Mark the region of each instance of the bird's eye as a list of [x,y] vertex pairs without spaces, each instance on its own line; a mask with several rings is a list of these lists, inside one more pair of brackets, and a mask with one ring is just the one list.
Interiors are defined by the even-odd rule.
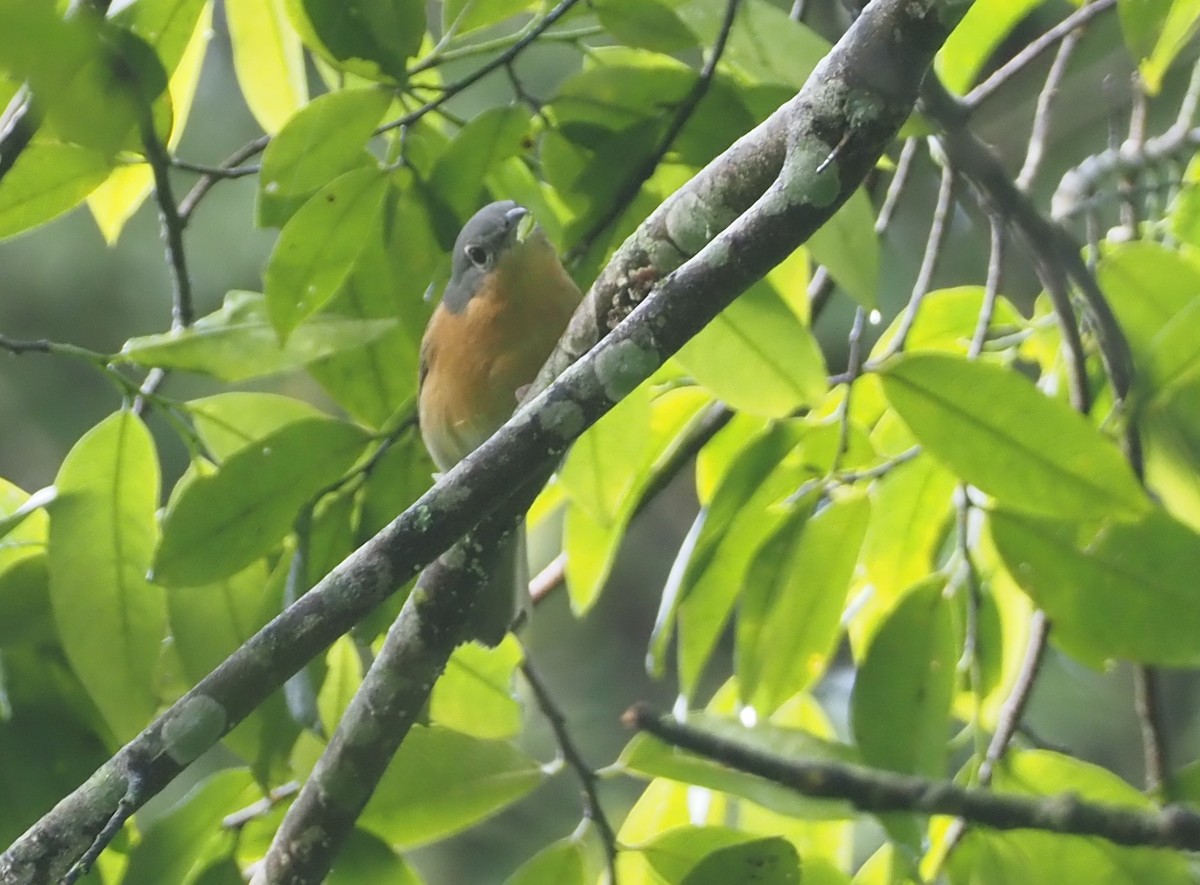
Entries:
[[484,267],[487,263],[487,252],[481,247],[477,245],[468,245],[465,249],[465,253],[469,260],[475,265],[479,267]]

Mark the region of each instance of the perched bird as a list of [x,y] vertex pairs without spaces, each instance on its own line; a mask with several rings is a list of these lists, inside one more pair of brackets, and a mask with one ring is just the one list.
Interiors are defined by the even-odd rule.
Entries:
[[[419,377],[419,422],[424,443],[439,470],[448,470],[480,445],[514,413],[522,390],[530,384],[556,345],[581,298],[580,291],[564,269],[554,249],[526,209],[511,201],[497,201],[482,208],[464,225],[454,245],[451,277],[426,329],[421,345]],[[493,646],[500,641],[529,590],[522,530],[506,540],[495,571],[478,602],[470,635]]]

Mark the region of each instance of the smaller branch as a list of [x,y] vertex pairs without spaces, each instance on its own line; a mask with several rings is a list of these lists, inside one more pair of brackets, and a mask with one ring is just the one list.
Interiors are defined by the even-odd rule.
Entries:
[[1162,714],[1158,675],[1154,668],[1138,665],[1133,668],[1134,706],[1140,728],[1143,751],[1144,777],[1147,792],[1152,795],[1161,793],[1169,771],[1166,738],[1162,728]]
[[454,96],[473,85],[494,71],[510,63],[545,31],[577,4],[580,0],[562,0],[558,4],[506,50],[471,73],[447,86],[433,99],[397,119],[377,128],[376,134],[382,134],[393,129],[406,127],[440,106]]
[[186,196],[178,203],[178,215],[186,226],[199,203],[218,181],[224,180],[229,177],[226,172],[240,167],[248,160],[262,152],[270,142],[270,136],[263,135],[245,144],[231,155],[217,167],[218,171],[206,173],[196,182]]
[[562,551],[536,575],[530,581],[529,588],[531,603],[534,607],[539,604],[552,592],[564,583],[567,558],[566,551]]
[[153,174],[155,196],[159,209],[160,223],[172,280],[172,328],[178,330],[191,325],[194,319],[191,282],[183,242],[183,232],[186,225],[174,197],[169,175],[171,163],[168,151],[156,133],[150,100],[142,100],[140,111],[141,136],[146,158]]
[[72,885],[89,872],[101,854],[145,800],[142,778],[135,772],[129,772],[126,791],[117,804],[116,808],[83,855],[73,864],[60,879],[59,885]]
[[1016,180],[1017,187],[1024,192],[1029,191],[1042,163],[1051,120],[1051,109],[1073,53],[1081,38],[1081,32],[1077,30],[1066,35],[1060,45],[1038,98],[1025,158]]
[[224,829],[237,830],[254,820],[263,817],[281,802],[298,793],[301,785],[296,781],[291,781],[270,790],[268,794],[261,799],[243,808],[224,817],[221,824]]
[[1074,32],[1079,30],[1100,15],[1114,8],[1118,0],[1097,0],[1081,7],[1031,42],[964,97],[963,101],[972,110],[990,98],[1004,85],[1045,51]]
[[900,197],[908,181],[920,143],[920,139],[910,138],[905,141],[898,158],[895,171],[889,184],[875,223],[876,234],[882,234],[891,224]]
[[[985,787],[991,783],[995,767],[1005,754],[1011,741],[1021,728],[1023,716],[1032,694],[1048,643],[1050,624],[1042,610],[1035,610],[1031,617],[1029,625],[1029,638],[1023,659],[1012,689],[999,710],[996,728],[980,763],[975,782],[981,787]],[[943,859],[947,857],[964,835],[968,820],[961,816],[949,826],[944,839]]]
[[767,779],[811,798],[846,800],[859,811],[872,813],[903,812],[957,816],[998,830],[1032,829],[1064,834],[1098,837],[1119,845],[1169,847],[1190,850],[1200,849],[1200,815],[1182,806],[1170,806],[1158,812],[1085,801],[1071,794],[1041,797],[991,791],[851,764],[783,758],[657,714],[647,705],[638,704],[624,714],[624,724],[646,732],[668,744],[721,763],[733,769]]
[[1005,219],[989,213],[990,239],[989,261],[985,283],[983,300],[968,354],[971,359],[977,358],[983,350],[993,316],[1001,279],[1005,248]]
[[604,813],[598,790],[599,779],[595,770],[587,764],[572,737],[565,716],[556,703],[530,661],[527,650],[520,667],[542,713],[553,730],[561,758],[575,773],[581,783],[585,817],[595,825],[604,847],[610,885],[617,885],[616,859],[619,848],[615,831]]
[[903,350],[906,339],[915,321],[923,300],[929,289],[948,232],[954,192],[955,175],[948,158],[943,164],[938,195],[922,260],[907,307],[895,336],[885,351],[884,357],[893,355]]
[[849,379],[846,383],[846,390],[840,409],[839,432],[838,443],[832,462],[830,472],[835,475],[840,468],[842,460],[849,448],[850,440],[850,412],[855,380],[859,377],[862,369],[861,339],[865,324],[865,309],[860,305],[856,310],[848,338],[848,349],[847,372]]
[[735,21],[740,0],[727,0],[725,14],[712,49],[695,83],[677,107],[674,116],[655,149],[631,174],[619,188],[605,211],[579,239],[564,256],[564,262],[569,266],[580,260],[590,249],[598,236],[617,220],[652,176],[708,91]]
[[175,168],[221,179],[236,179],[260,173],[262,164],[254,164],[231,166],[220,165],[214,166],[192,162],[176,157],[170,157],[170,164]]
[[872,467],[859,470],[839,472],[831,476],[831,482],[841,485],[849,485],[866,480],[871,480],[879,478],[919,455],[923,451],[920,446],[915,445],[910,448]]

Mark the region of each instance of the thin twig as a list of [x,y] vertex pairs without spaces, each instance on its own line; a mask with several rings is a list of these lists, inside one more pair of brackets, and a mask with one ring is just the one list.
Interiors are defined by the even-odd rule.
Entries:
[[521,663],[522,672],[542,713],[553,730],[561,758],[575,773],[581,784],[585,816],[594,823],[604,847],[610,885],[617,885],[616,857],[619,849],[615,831],[604,813],[598,791],[599,779],[594,769],[589,766],[579,750],[569,730],[567,720],[533,666],[527,651]]
[[223,829],[237,830],[254,820],[263,817],[281,802],[295,795],[301,789],[298,781],[291,781],[270,790],[268,794],[261,799],[239,810],[226,815],[222,820],[221,825]]
[[252,164],[228,167],[224,166],[213,166],[193,162],[176,157],[171,157],[170,162],[173,167],[186,171],[193,172],[222,179],[236,179],[260,173],[262,164]]
[[376,134],[411,125],[426,114],[438,108],[449,99],[478,82],[486,76],[510,63],[545,31],[577,4],[580,0],[562,0],[559,4],[552,9],[520,39],[503,52],[471,73],[444,88],[437,97],[425,103],[416,109],[376,129]]
[[833,457],[830,472],[836,474],[849,447],[850,441],[850,413],[854,384],[862,370],[861,340],[865,324],[865,309],[861,306],[857,306],[848,337],[847,373],[849,377],[840,410],[838,444]]
[[695,83],[677,107],[670,123],[653,151],[615,191],[615,195],[605,210],[579,238],[563,258],[568,267],[582,258],[592,246],[597,238],[615,222],[635,198],[645,183],[650,179],[708,91],[725,49],[741,0],[727,0],[725,14],[712,49]]
[[1141,733],[1144,767],[1144,779],[1147,792],[1152,795],[1159,794],[1166,783],[1167,772],[1169,771],[1166,741],[1161,725],[1162,713],[1157,671],[1150,667],[1139,665],[1133,668],[1134,705]]
[[1088,5],[1083,6],[1028,44],[1019,52],[966,95],[963,100],[969,108],[974,109],[991,97],[1006,83],[1040,55],[1058,42],[1117,5],[1117,0],[1096,0]]
[[949,220],[953,203],[955,175],[948,159],[942,165],[940,185],[921,265],[916,278],[909,301],[896,333],[885,352],[886,357],[901,351],[916,319],[922,302],[929,289],[949,228]]
[[1075,30],[1066,35],[1061,42],[1042,89],[1039,94],[1024,161],[1016,180],[1017,186],[1023,191],[1029,190],[1040,168],[1050,127],[1051,109],[1059,87],[1065,75],[1070,58],[1081,38],[1081,31]]
[[982,304],[975,329],[968,352],[969,358],[974,359],[982,352],[993,316],[1000,286],[1005,247],[1005,232],[1006,222],[1002,217],[989,212],[990,242],[989,260]]
[[262,152],[270,142],[270,136],[264,135],[256,138],[239,148],[217,167],[217,171],[203,174],[179,204],[178,213],[181,220],[186,224],[200,201],[217,182],[229,178],[225,173],[229,170],[241,167],[246,161]]
[[[980,762],[975,781],[981,787],[990,784],[995,766],[1003,757],[1012,739],[1021,726],[1021,721],[1032,694],[1048,642],[1050,624],[1042,610],[1035,610],[1030,618],[1028,644],[1012,688],[998,712],[996,729]],[[947,857],[963,836],[967,821],[960,817],[950,825],[944,838],[943,858]]]
[[908,181],[920,143],[920,139],[910,138],[904,142],[897,160],[895,171],[889,184],[875,222],[875,232],[880,235],[890,226],[901,195]]
[[141,103],[140,114],[141,137],[146,159],[153,173],[155,198],[158,205],[162,235],[172,279],[172,328],[178,330],[190,326],[194,318],[191,284],[183,241],[183,234],[186,223],[180,214],[170,182],[170,155],[156,133],[150,101],[146,99]]
[[530,580],[529,589],[531,604],[535,606],[548,597],[550,593],[562,585],[565,579],[565,570],[567,562],[566,552],[562,551],[536,575]]

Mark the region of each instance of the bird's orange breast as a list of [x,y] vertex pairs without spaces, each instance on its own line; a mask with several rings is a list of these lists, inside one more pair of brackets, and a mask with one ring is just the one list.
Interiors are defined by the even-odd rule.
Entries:
[[561,335],[580,298],[579,290],[563,269],[549,244],[541,236],[515,247],[485,279],[460,313],[453,313],[440,304],[428,326],[422,346],[426,373],[421,387],[420,420],[427,447],[440,469],[447,469],[472,451],[508,419],[516,408],[518,391],[533,380]]

